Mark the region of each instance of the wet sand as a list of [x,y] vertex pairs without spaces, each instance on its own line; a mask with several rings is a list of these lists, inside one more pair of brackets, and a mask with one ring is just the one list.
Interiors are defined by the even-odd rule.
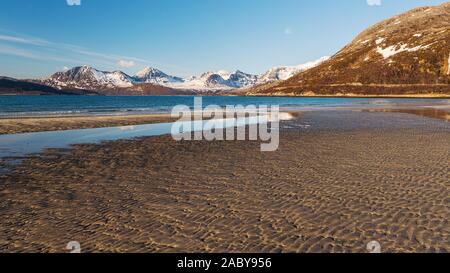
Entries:
[[[51,131],[56,131],[78,129],[100,128],[126,126],[151,124],[158,123],[168,123],[177,121],[179,119],[171,117],[171,114],[145,114],[140,115],[128,115],[106,116],[96,116],[92,115],[88,116],[50,116],[34,117],[0,118],[0,135]],[[297,118],[300,114],[300,111],[287,111],[286,113]],[[192,118],[199,117],[195,114],[192,114]],[[209,119],[205,117],[204,119]]]
[[171,114],[147,114],[145,115],[132,115],[110,116],[53,116],[31,117],[7,118],[0,118],[0,134],[9,134],[24,133],[48,131],[52,131],[78,129],[99,128],[105,127],[124,126],[170,122],[175,120],[169,116]]
[[369,110],[370,112],[374,112],[395,113],[401,113],[412,114],[420,116],[434,118],[450,121],[450,111],[443,110],[434,108],[421,108],[411,109],[405,108],[407,109],[375,109]]
[[110,142],[99,145],[79,145],[69,151],[48,151],[42,156],[27,159],[10,174],[0,175],[0,252],[66,252],[65,247],[69,241],[80,241],[83,252],[366,252],[367,242],[379,240],[383,252],[450,252],[450,123],[440,120],[403,113],[376,113],[349,111],[303,113],[297,120],[282,122],[280,148],[277,152],[260,153],[260,142],[175,142],[168,136]]

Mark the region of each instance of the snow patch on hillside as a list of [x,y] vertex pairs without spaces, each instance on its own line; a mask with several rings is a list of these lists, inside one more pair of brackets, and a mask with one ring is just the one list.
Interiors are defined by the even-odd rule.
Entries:
[[413,52],[424,49],[426,49],[431,45],[427,45],[425,46],[421,45],[411,48],[408,47],[408,44],[399,44],[397,45],[389,46],[383,49],[384,48],[379,47],[377,48],[377,52],[382,55],[385,59],[387,59],[393,56],[402,52]]
[[386,38],[380,38],[376,40],[376,44],[378,45],[382,43],[385,39]]
[[282,80],[286,80],[301,72],[308,70],[317,66],[331,58],[328,56],[324,56],[317,60],[309,62],[295,66],[289,66],[275,67],[271,69],[259,77],[257,84],[261,84],[276,81]]

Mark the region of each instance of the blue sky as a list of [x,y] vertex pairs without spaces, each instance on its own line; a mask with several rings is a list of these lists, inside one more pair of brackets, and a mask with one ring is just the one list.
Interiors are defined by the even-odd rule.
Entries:
[[428,0],[232,0],[82,0],[80,5],[68,5],[67,1],[76,2],[80,0],[2,0],[0,12],[0,75],[22,78],[42,77],[66,68],[84,64],[105,70],[122,70],[132,75],[145,66],[154,66],[172,75],[183,76],[194,75],[207,71],[223,69],[233,71],[237,69],[256,74],[278,65],[294,65],[317,59],[322,56],[334,54],[362,30],[379,21],[418,6],[436,5],[447,1]]

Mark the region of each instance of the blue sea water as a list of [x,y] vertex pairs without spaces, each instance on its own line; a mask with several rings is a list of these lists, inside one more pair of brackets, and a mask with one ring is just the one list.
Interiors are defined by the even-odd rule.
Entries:
[[[120,96],[115,97],[97,96],[0,96],[0,116],[48,115],[83,114],[112,114],[135,113],[169,113],[174,106],[179,105],[187,105],[193,108],[194,102],[194,97],[188,96],[156,96],[142,97]],[[330,107],[380,105],[429,104],[448,104],[450,100],[432,99],[390,99],[368,98],[304,98],[298,97],[294,98],[290,97],[222,97],[214,96],[212,97],[203,97],[203,105],[217,105],[221,106],[232,105],[278,105],[282,108],[302,109],[310,107]]]

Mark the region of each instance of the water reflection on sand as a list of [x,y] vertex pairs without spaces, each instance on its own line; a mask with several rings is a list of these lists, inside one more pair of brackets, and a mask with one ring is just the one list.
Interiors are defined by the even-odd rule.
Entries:
[[433,108],[417,108],[415,109],[375,109],[369,110],[369,112],[373,112],[394,113],[401,113],[412,114],[424,117],[435,118],[443,120],[450,121],[450,112],[444,110]]

